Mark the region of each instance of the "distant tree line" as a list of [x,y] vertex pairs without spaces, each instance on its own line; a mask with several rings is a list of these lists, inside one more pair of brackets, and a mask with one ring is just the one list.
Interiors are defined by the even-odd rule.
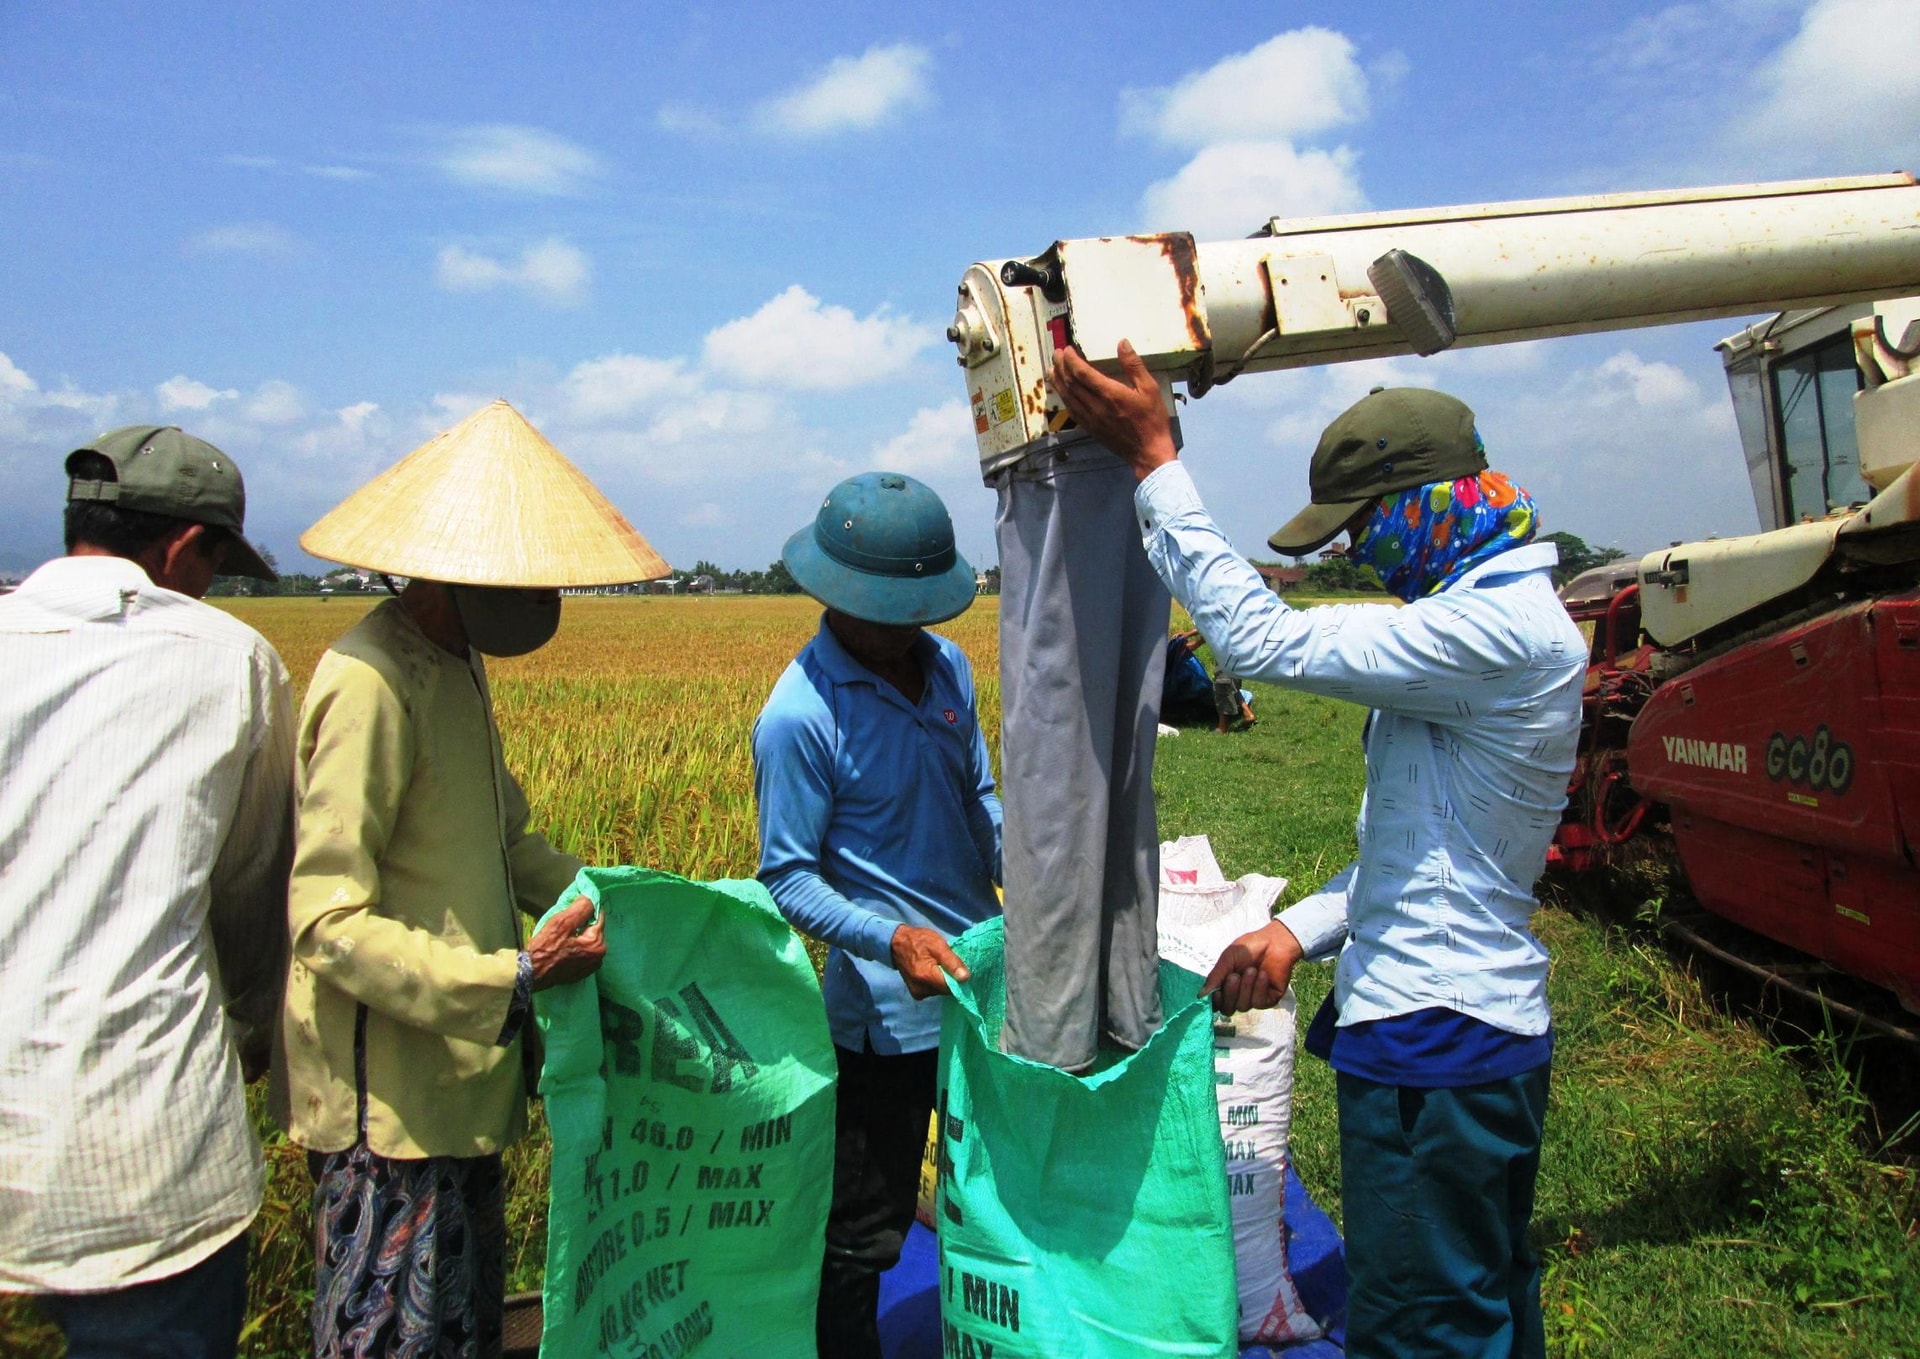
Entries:
[[1562,586],[1584,571],[1623,559],[1628,553],[1614,547],[1592,547],[1576,535],[1562,531],[1541,536],[1537,541],[1555,543],[1559,549],[1559,562],[1552,575],[1556,586]]
[[729,570],[703,558],[686,572],[678,573],[689,583],[698,582],[698,589],[707,589],[708,580],[715,591],[736,591],[749,594],[796,594],[803,593],[783,561],[775,560],[762,570]]
[[[221,597],[302,595],[372,593],[385,594],[385,587],[376,574],[363,581],[359,573],[344,568],[319,576],[302,573],[282,573],[277,581],[264,581],[242,576],[218,576],[208,594]],[[762,570],[729,570],[703,558],[688,570],[672,574],[680,592],[735,592],[757,595],[788,595],[804,593],[782,560],[775,560]],[[1000,570],[997,566],[986,569],[987,593],[999,593]],[[278,572],[280,568],[271,551],[259,546],[260,556]]]

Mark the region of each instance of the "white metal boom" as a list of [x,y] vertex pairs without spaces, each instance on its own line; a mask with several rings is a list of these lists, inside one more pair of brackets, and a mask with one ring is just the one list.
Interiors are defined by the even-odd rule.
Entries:
[[1556,336],[1920,293],[1920,188],[1909,173],[1880,176],[1597,196],[1270,222],[1258,236],[1199,244],[1187,232],[1058,241],[1035,259],[982,262],[966,271],[950,336],[966,374],[981,461],[991,471],[1066,420],[1044,377],[1056,345],[1073,342],[1093,361],[1110,368],[1119,340],[1128,338],[1166,385],[1181,380],[1194,397],[1242,373]]

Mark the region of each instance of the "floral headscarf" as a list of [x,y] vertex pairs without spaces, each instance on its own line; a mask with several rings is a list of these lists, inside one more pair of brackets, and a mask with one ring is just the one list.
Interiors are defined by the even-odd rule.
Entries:
[[1538,527],[1535,506],[1528,494],[1499,472],[1483,471],[1478,475],[1411,488],[1385,496],[1378,501],[1349,554],[1355,564],[1372,571],[1387,591],[1408,602],[1440,591],[1489,558],[1530,541]]

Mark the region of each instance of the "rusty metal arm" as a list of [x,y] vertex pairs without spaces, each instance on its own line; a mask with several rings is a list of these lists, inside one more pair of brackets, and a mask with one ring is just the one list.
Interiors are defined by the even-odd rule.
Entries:
[[1120,339],[1128,339],[1167,385],[1182,381],[1194,397],[1239,374],[1430,351],[1432,332],[1415,328],[1406,301],[1382,282],[1379,266],[1396,251],[1432,268],[1450,294],[1458,345],[1482,345],[1851,301],[1920,291],[1920,189],[1908,173],[1878,176],[1509,203],[1269,223],[1260,236],[1199,244],[1187,233],[1064,240],[1032,259],[975,264],[964,277],[950,337],[966,372],[982,462],[990,468],[1058,426],[1061,416],[1043,378],[1054,348],[1071,341],[1096,363],[1111,364]]

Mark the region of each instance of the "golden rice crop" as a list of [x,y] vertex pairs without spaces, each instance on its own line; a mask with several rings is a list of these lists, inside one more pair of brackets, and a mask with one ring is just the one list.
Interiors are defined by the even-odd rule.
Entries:
[[[595,864],[638,863],[700,878],[752,875],[757,862],[749,739],[752,722],[776,678],[818,628],[819,606],[800,596],[692,598],[583,596],[566,600],[561,631],[553,642],[528,657],[487,662],[507,761],[528,796],[534,821],[556,844]],[[369,607],[367,600],[227,600],[227,607],[264,633],[277,647],[301,691],[324,649]],[[981,718],[997,760],[998,721],[998,599],[990,597],[940,629],[965,649],[975,668]]]

